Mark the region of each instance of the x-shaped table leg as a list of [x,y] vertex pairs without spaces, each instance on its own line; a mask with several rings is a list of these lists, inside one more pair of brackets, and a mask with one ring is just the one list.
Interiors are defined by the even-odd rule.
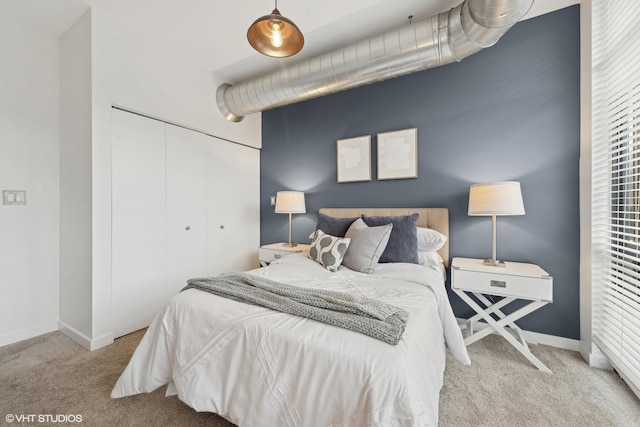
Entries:
[[545,372],[551,373],[551,371],[537,358],[532,354],[521,335],[522,343],[506,330],[504,326],[514,324],[515,321],[528,314],[549,303],[545,301],[533,301],[525,306],[506,316],[500,312],[502,318],[497,322],[489,313],[495,312],[514,300],[514,298],[505,298],[499,302],[491,305],[485,310],[481,307],[468,295],[463,291],[457,289],[453,289],[473,310],[491,326],[476,332],[471,335],[466,337],[464,341],[467,346],[487,336],[494,330],[502,336],[539,369]]
[[[482,294],[474,292],[472,294],[483,304],[484,304],[486,308],[485,312],[490,313],[495,313],[501,320],[507,316],[499,309],[505,306],[517,299],[512,297],[510,298],[506,297],[497,303],[492,302],[486,297]],[[515,322],[512,322],[507,325],[509,328],[517,333],[521,343],[528,348],[528,345],[523,335],[522,329],[515,324]],[[480,315],[476,314],[474,317],[480,318]]]
[[[500,301],[496,303],[493,303],[480,294],[473,293],[477,298],[479,294],[481,298],[479,298],[487,308],[485,312],[489,314],[496,312],[503,313],[499,310],[514,300],[513,298],[504,298]],[[472,335],[474,330],[474,323],[482,318],[481,314],[477,314],[472,317],[468,319],[462,324],[466,326],[467,332],[467,336]],[[503,315],[501,318],[505,316]]]

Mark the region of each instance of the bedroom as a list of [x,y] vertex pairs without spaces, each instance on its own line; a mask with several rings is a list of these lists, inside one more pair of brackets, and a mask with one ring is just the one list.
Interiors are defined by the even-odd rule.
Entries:
[[[483,257],[490,251],[490,221],[465,215],[469,184],[491,180],[520,179],[527,211],[526,216],[500,219],[499,229],[513,233],[514,238],[499,242],[500,257],[536,263],[553,273],[556,286],[555,302],[522,320],[523,329],[541,334],[540,342],[590,354],[590,340],[582,340],[581,290],[590,286],[587,278],[580,284],[580,255],[590,250],[579,247],[589,235],[588,228],[577,226],[586,217],[580,214],[579,144],[588,144],[579,116],[588,108],[580,102],[580,14],[577,6],[518,23],[498,45],[455,64],[247,117],[240,123],[229,123],[219,113],[211,98],[221,80],[212,80],[209,70],[180,59],[170,50],[141,36],[98,10],[82,18],[63,39],[57,56],[59,40],[3,15],[3,50],[22,61],[18,69],[2,68],[8,96],[3,96],[3,149],[2,177],[3,189],[26,189],[28,205],[20,210],[3,207],[2,272],[2,297],[0,343],[6,344],[64,328],[87,347],[98,348],[110,343],[111,296],[110,281],[110,117],[113,104],[260,148],[260,236],[254,236],[256,259],[258,245],[281,241],[286,237],[286,217],[274,213],[268,199],[277,191],[291,189],[307,192],[307,214],[294,216],[294,239],[306,243],[318,208],[332,206],[447,206],[451,212],[453,256]],[[420,164],[417,179],[349,184],[335,183],[335,140],[418,126]],[[512,118],[510,127],[502,123],[504,135],[495,135],[493,110]],[[471,311],[452,297],[456,315],[465,318]],[[551,110],[544,105],[554,89],[559,102]],[[509,99],[527,99],[520,110],[509,108]],[[502,65],[494,77],[485,72],[494,61]],[[332,124],[331,130],[313,117],[326,116]],[[443,90],[454,85],[462,85],[464,92]],[[389,101],[385,106],[371,100],[382,96]],[[556,63],[536,62],[536,54],[541,56]],[[415,85],[426,86],[424,93],[412,90]],[[125,60],[131,65],[127,70],[117,66]],[[554,40],[552,29],[566,37]]]

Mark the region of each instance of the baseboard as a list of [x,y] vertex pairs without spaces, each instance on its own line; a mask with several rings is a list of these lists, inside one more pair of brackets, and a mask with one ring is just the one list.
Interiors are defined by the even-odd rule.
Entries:
[[527,342],[532,343],[536,343],[546,345],[557,348],[580,352],[580,341],[578,340],[546,334],[539,333],[530,331],[523,331]]
[[91,339],[87,337],[72,327],[67,325],[63,322],[59,321],[58,324],[58,330],[65,335],[89,351],[91,348]]
[[602,369],[612,370],[611,369],[615,368],[609,359],[593,340],[586,341],[581,344],[580,353],[583,358],[590,366]]
[[[528,344],[542,344],[557,348],[574,351],[581,352],[580,341],[578,340],[561,337],[535,332],[523,330],[524,336]],[[474,328],[478,331],[490,326],[483,321],[475,322]],[[457,318],[458,324],[467,320],[465,319]],[[495,330],[492,334],[496,334]]]
[[609,370],[614,369],[608,358],[601,353],[590,352],[582,348],[579,351],[584,360],[592,367]]
[[53,320],[16,331],[5,334],[0,337],[0,346],[12,344],[21,341],[39,336],[48,333],[53,332],[57,330],[58,324],[56,320]]
[[104,347],[113,343],[113,335],[109,333],[97,338],[93,339],[90,338],[63,322],[59,321],[58,324],[58,330],[86,349],[92,351]]
[[91,346],[90,350],[93,351],[111,344],[114,342],[113,334],[112,333],[108,333],[92,340],[91,342]]

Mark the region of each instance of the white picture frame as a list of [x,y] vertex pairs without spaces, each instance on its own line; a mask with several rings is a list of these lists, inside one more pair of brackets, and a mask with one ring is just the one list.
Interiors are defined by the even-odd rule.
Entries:
[[371,135],[337,140],[337,183],[371,181]]
[[403,130],[380,133],[377,136],[377,180],[411,179],[418,177],[417,134],[417,128],[412,128]]

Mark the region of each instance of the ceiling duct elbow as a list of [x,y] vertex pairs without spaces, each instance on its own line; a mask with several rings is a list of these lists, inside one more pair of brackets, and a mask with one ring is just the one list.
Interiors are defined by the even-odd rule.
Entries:
[[238,122],[246,115],[290,104],[459,61],[497,42],[501,36],[527,13],[534,0],[467,0],[448,11],[350,45],[265,75],[235,85],[225,84],[218,87],[216,97],[218,107],[227,120]]

